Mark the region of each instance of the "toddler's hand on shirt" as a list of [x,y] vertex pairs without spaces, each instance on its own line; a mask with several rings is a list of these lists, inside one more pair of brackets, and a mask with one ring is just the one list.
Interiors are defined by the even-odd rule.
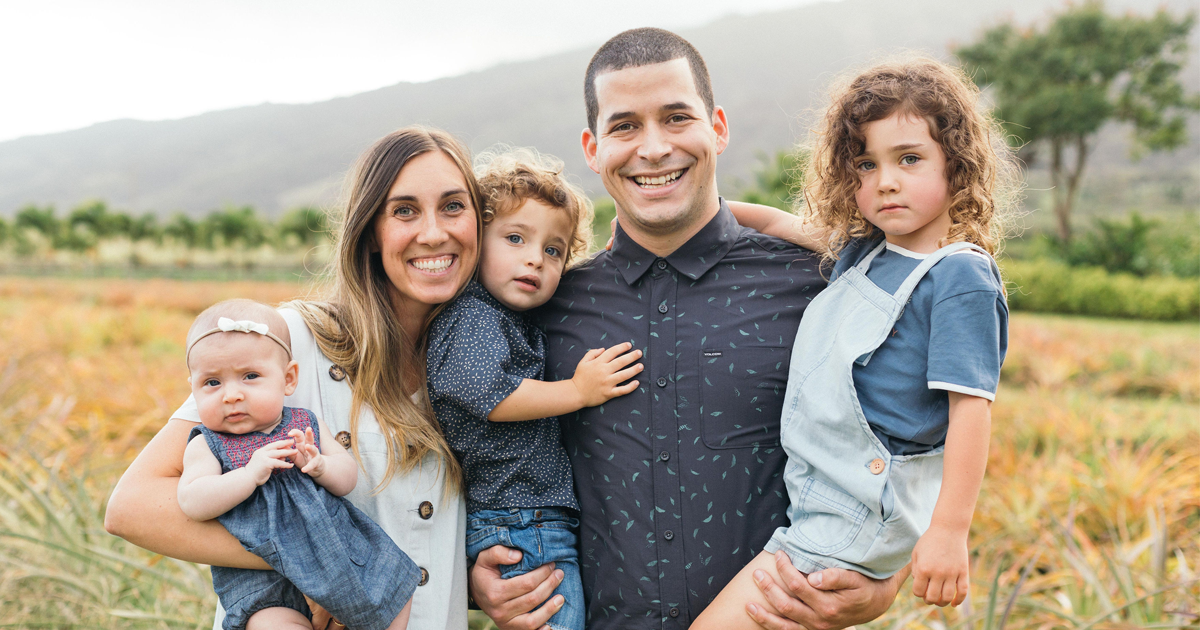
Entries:
[[634,380],[622,385],[643,370],[642,364],[632,364],[643,356],[641,350],[631,350],[632,344],[627,342],[605,349],[593,349],[588,351],[578,365],[571,380],[578,391],[584,406],[589,407],[601,404],[615,397],[630,393],[638,387],[639,382]]
[[325,460],[316,445],[313,430],[309,426],[303,433],[298,429],[292,429],[288,435],[295,440],[296,448],[296,453],[293,458],[295,465],[300,467],[302,473],[307,474],[315,479],[321,477],[325,471]]
[[244,468],[251,474],[257,485],[261,486],[269,479],[274,469],[284,469],[294,466],[290,459],[296,452],[293,446],[293,440],[280,440],[269,444],[255,451],[252,455],[250,460]]
[[912,553],[912,571],[914,579],[913,594],[928,603],[939,606],[950,604],[956,607],[965,600],[969,586],[969,566],[966,533],[959,533],[933,525],[918,541]]

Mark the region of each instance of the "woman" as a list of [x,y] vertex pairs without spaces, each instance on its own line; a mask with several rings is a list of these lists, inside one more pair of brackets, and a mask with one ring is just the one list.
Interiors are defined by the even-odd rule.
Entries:
[[[340,226],[332,269],[333,283],[325,301],[288,303],[283,306],[300,369],[299,388],[287,400],[288,406],[308,408],[322,416],[343,446],[355,452],[364,473],[348,499],[374,519],[422,569],[422,581],[413,598],[411,628],[466,628],[465,514],[459,469],[425,400],[425,330],[441,305],[457,296],[475,271],[481,229],[479,196],[467,149],[443,131],[406,127],[380,140],[363,155],[352,176],[350,197]],[[106,516],[106,530],[146,549],[184,560],[212,565],[267,569],[262,559],[249,553],[215,521],[195,522],[185,517],[175,500],[187,435],[199,418],[190,397],[138,456],[115,487]],[[318,612],[317,627],[325,627]]]

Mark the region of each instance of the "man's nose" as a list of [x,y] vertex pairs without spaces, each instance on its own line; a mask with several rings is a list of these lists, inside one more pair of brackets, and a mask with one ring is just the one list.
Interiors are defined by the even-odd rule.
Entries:
[[665,131],[659,124],[651,123],[646,126],[638,150],[638,156],[652,163],[659,163],[673,151]]

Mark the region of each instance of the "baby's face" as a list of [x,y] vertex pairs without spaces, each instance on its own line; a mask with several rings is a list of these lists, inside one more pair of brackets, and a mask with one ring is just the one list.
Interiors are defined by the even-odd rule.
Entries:
[[500,302],[514,311],[524,311],[544,304],[553,296],[564,269],[567,249],[573,229],[571,218],[565,210],[549,206],[537,200],[528,199],[515,211],[493,220],[484,230],[480,268],[480,280],[485,289]]
[[190,381],[202,423],[211,430],[236,434],[271,430],[280,418],[285,397],[295,390],[298,372],[297,363],[288,360],[286,353],[275,341],[257,333],[221,332],[203,338],[193,346],[190,356]]

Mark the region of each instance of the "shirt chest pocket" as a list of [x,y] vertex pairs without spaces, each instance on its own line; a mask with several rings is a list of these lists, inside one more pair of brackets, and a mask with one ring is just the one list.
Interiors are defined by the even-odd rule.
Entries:
[[790,354],[786,348],[770,346],[755,346],[721,349],[704,349],[699,359],[701,418],[703,441],[709,448],[722,449],[778,446],[780,442],[780,420],[785,392]]

